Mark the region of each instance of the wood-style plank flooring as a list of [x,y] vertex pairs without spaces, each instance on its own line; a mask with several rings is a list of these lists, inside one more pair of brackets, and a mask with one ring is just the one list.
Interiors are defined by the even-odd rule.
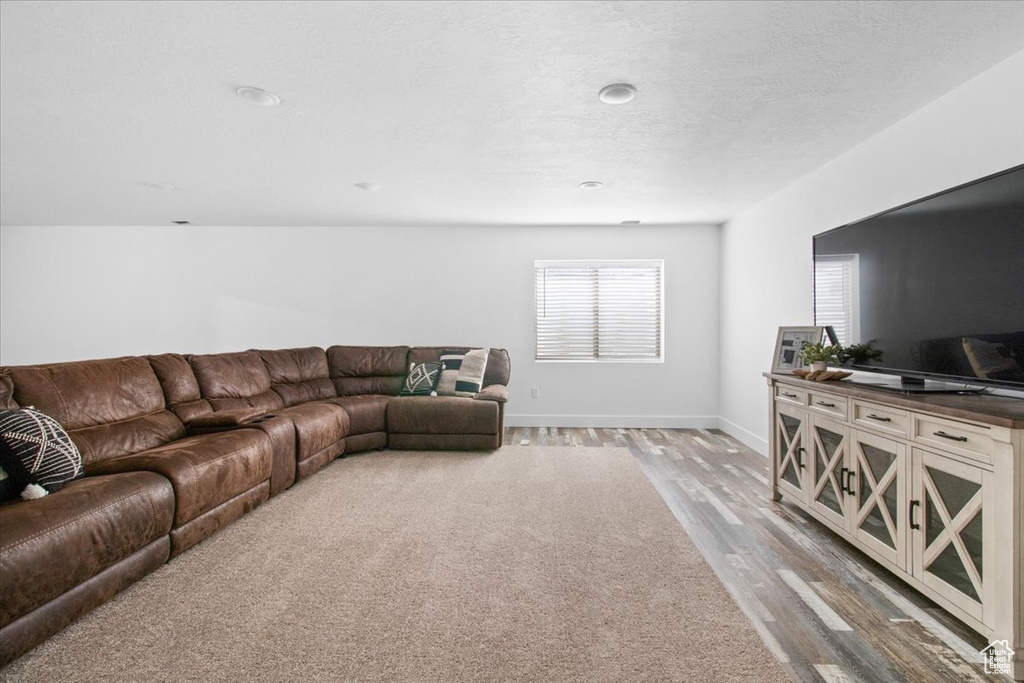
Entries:
[[768,461],[719,430],[671,429],[628,429],[508,428],[504,436],[505,445],[600,447],[615,446],[629,449],[743,611],[796,681],[839,683],[1009,682],[1010,678],[985,675],[977,652],[987,645],[984,639],[789,503],[769,500]]

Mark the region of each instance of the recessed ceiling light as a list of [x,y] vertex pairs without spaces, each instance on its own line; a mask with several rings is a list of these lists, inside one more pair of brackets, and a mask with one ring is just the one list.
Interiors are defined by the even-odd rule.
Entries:
[[173,191],[177,190],[177,187],[171,184],[165,183],[145,182],[144,186],[154,189],[162,191]]
[[190,221],[186,220],[175,220],[171,222],[176,225],[191,225]]
[[274,94],[265,90],[259,88],[248,86],[243,86],[235,90],[236,94],[240,97],[254,104],[262,106],[277,106],[280,102],[280,98]]
[[621,83],[606,86],[599,91],[599,99],[603,102],[609,104],[622,104],[630,101],[635,97],[637,90],[633,85]]
[[602,187],[603,183],[596,181],[587,181],[580,183],[579,187],[585,189],[596,189]]
[[623,225],[637,225],[641,223],[641,221],[639,220],[625,220],[620,223]]
[[359,189],[369,191],[373,191],[380,190],[381,188],[380,184],[361,182],[354,185]]

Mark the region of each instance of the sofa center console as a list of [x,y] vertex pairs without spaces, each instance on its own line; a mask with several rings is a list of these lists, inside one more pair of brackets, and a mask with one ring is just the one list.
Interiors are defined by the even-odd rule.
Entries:
[[1016,653],[1012,663],[1014,680],[1024,680],[1024,523],[1024,401],[998,396],[906,395],[844,382],[810,382],[791,375],[769,374],[771,486],[773,500],[789,500],[992,642],[1007,641]]

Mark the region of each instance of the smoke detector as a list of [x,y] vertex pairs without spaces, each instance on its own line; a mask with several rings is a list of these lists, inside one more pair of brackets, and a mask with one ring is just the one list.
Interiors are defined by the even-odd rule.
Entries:
[[637,90],[632,84],[618,83],[606,86],[600,90],[599,95],[600,101],[607,104],[623,104],[629,102],[635,97]]

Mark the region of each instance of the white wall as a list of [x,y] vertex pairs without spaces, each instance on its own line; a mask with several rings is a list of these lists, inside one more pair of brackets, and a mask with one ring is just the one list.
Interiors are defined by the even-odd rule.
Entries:
[[[716,426],[718,413],[719,227],[509,228],[222,228],[168,227],[0,227],[0,364],[25,364],[174,351],[198,353],[330,344],[506,346],[512,359],[509,425],[594,426]],[[533,361],[533,263],[534,259],[656,258],[665,260],[666,362],[662,364],[541,364]],[[540,399],[530,399],[531,387],[540,388]]]
[[811,239],[812,235],[1024,162],[1024,51],[988,70],[728,222],[723,228],[722,247],[720,415],[723,429],[765,454],[767,450],[768,422],[767,392],[762,373],[769,368],[778,325],[811,325],[813,320]]

